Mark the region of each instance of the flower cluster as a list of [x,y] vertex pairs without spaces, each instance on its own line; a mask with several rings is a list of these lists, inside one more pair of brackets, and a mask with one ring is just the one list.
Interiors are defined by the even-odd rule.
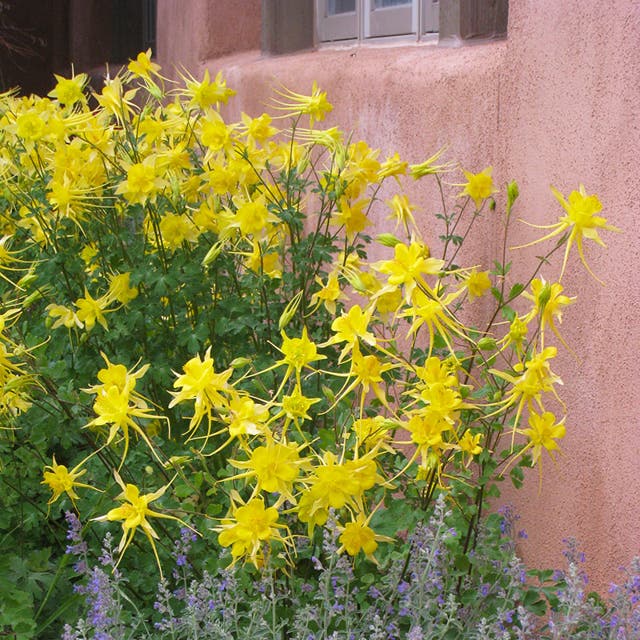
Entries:
[[[396,154],[387,156],[333,127],[320,126],[333,107],[315,83],[309,94],[280,90],[267,113],[228,121],[222,108],[234,94],[220,74],[169,86],[148,52],[141,54],[88,101],[87,76],[60,77],[47,98],[0,95],[0,208],[4,235],[0,243],[3,313],[0,317],[0,408],[18,437],[37,429],[40,459],[50,460],[42,483],[52,491],[50,506],[63,499],[96,522],[121,521],[120,562],[140,531],[159,567],[171,553],[169,525],[192,523],[210,544],[230,549],[232,562],[248,562],[261,572],[299,565],[299,539],[317,546],[327,526],[336,534],[336,552],[373,566],[392,552],[394,542],[432,513],[437,496],[446,496],[459,512],[462,563],[469,561],[481,529],[480,514],[497,478],[507,472],[519,484],[524,466],[541,465],[543,452],[553,455],[567,428],[553,363],[563,312],[574,301],[559,284],[573,244],[584,262],[584,240],[602,243],[597,230],[615,230],[600,214],[599,199],[582,188],[566,198],[554,190],[564,213],[542,240],[557,239],[525,282],[512,282],[507,252],[518,186],[506,187],[506,212],[500,217],[493,198],[502,195],[489,167],[477,173],[466,171],[462,191],[452,193],[441,174],[460,170],[453,162],[438,163],[443,151],[411,166]],[[427,244],[415,222],[416,205],[401,191],[407,178],[435,180],[444,204],[453,196],[456,206],[437,215],[444,227],[440,243]],[[503,253],[492,269],[462,265],[464,240],[488,212],[503,234]],[[547,281],[539,273],[561,247],[564,253],[559,281]],[[368,234],[386,216],[396,228],[373,239]],[[491,311],[486,323],[474,305],[480,297]],[[445,598],[441,615],[453,617],[455,608]]]

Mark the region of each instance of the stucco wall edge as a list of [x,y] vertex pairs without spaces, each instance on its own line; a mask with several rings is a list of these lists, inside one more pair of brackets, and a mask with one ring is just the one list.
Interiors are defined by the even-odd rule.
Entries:
[[379,81],[380,76],[401,78],[406,83],[419,84],[422,91],[439,82],[454,79],[476,86],[478,76],[498,78],[505,68],[509,44],[505,41],[493,41],[485,44],[456,48],[444,48],[433,45],[395,46],[372,46],[328,48],[278,56],[266,56],[255,50],[229,56],[207,59],[200,62],[200,75],[207,69],[211,72],[222,71],[232,81],[236,83],[260,77],[263,82],[271,78],[276,82],[282,77],[298,76],[306,82],[311,77],[322,84],[322,78],[333,84],[337,74],[344,83],[351,77],[360,79],[369,76]]

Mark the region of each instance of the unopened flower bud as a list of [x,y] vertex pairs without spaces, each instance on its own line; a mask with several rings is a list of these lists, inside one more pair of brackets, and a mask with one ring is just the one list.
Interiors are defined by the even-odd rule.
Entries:
[[552,293],[552,289],[550,283],[545,283],[540,292],[537,301],[541,312],[545,308],[550,299]]
[[238,357],[231,361],[230,366],[229,364],[230,367],[235,369],[243,367],[249,365],[252,361],[248,358],[242,357]]
[[495,339],[490,337],[482,337],[477,343],[477,345],[480,350],[487,351],[496,349],[497,345]]
[[205,256],[201,263],[202,266],[207,266],[216,260],[216,259],[221,252],[223,245],[223,241],[218,241],[211,247]]
[[279,330],[283,330],[289,323],[296,313],[302,298],[303,291],[300,291],[287,305],[281,315],[278,324]]
[[515,180],[510,182],[507,186],[507,211],[509,212],[515,201],[519,195],[519,189],[517,184]]
[[401,240],[397,238],[394,234],[388,233],[381,233],[376,237],[376,241],[384,246],[393,248],[397,244],[401,242]]

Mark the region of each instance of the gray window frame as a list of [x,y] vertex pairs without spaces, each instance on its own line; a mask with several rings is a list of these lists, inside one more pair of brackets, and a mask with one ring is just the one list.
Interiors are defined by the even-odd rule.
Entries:
[[[332,28],[337,36],[328,36],[323,30],[317,17],[322,15],[318,7],[327,0],[262,0],[262,49],[265,54],[276,55],[311,49],[324,42],[340,42],[345,34],[354,34],[354,16],[349,14],[347,21],[334,21]],[[439,0],[437,25],[438,44],[442,46],[460,46],[476,42],[505,38],[507,34],[508,10],[508,0]],[[414,18],[415,36],[419,39],[431,28],[429,20],[433,23],[433,7],[428,4],[433,0],[414,0],[421,3],[421,23],[419,30]],[[349,38],[357,42],[363,42],[375,36],[368,36],[361,13],[355,13],[356,35]],[[372,0],[357,0],[362,3],[371,8]],[[386,8],[378,11],[392,12],[395,8]],[[346,16],[331,16],[340,19]]]

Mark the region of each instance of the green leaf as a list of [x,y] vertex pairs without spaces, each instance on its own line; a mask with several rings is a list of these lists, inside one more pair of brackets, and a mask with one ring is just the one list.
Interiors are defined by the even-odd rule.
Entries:
[[466,572],[470,569],[471,564],[467,556],[463,554],[459,554],[454,560],[454,564],[455,568],[462,572]]
[[502,308],[501,313],[503,317],[504,318],[510,322],[511,322],[515,319],[517,315],[514,309],[513,309],[507,305],[506,305]]
[[541,598],[539,592],[533,589],[530,589],[525,592],[523,599],[523,606],[529,611],[535,615],[542,616],[547,612],[547,604],[545,600]]
[[510,473],[510,477],[513,484],[516,489],[518,489],[522,487],[524,480],[524,475],[522,470],[520,466],[516,465],[512,467]]
[[522,283],[515,283],[511,288],[509,293],[508,300],[512,300],[516,298],[524,291],[525,287]]

